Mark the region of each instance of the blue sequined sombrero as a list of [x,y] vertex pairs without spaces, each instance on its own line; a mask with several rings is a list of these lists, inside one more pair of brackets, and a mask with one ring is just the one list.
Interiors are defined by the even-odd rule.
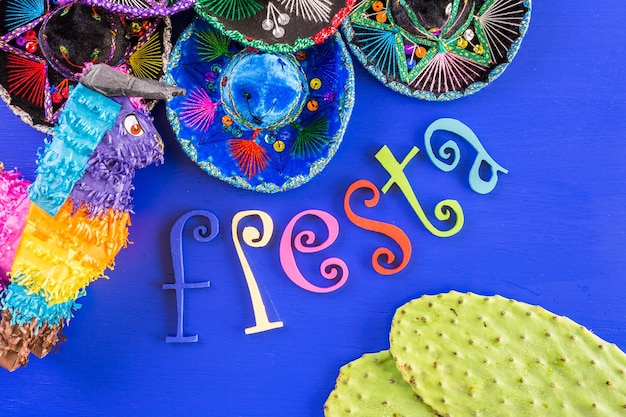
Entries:
[[352,63],[346,48],[338,33],[322,44],[291,54],[269,53],[243,47],[215,30],[202,20],[196,19],[182,34],[173,51],[166,75],[166,82],[187,89],[187,95],[169,101],[167,107],[168,118],[183,149],[191,159],[209,174],[240,188],[270,193],[288,190],[304,184],[323,169],[336,152],[342,140],[354,104],[354,84]]
[[497,78],[505,69],[515,56],[528,27],[531,11],[531,0],[361,0],[341,26],[352,52],[374,76],[393,90],[409,96],[429,100],[447,100],[459,98],[476,92]]

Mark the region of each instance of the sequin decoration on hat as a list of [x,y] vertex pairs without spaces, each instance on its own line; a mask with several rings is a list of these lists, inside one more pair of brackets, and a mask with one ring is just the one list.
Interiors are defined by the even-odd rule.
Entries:
[[315,44],[321,43],[332,35],[353,7],[355,0],[198,0],[194,6],[197,14],[227,36],[244,45],[266,51],[285,53],[308,48]]
[[375,77],[393,90],[409,96],[429,100],[451,100],[474,93],[490,83],[501,74],[516,55],[529,24],[531,12],[531,0],[361,0],[341,27],[354,54]]
[[[120,13],[126,16],[134,18],[140,18],[161,17],[170,16],[193,7],[196,0],[81,0],[82,3],[92,6],[101,7],[113,13]],[[74,0],[59,0],[58,3],[63,5],[71,2]]]
[[208,173],[237,187],[268,193],[289,190],[305,183],[322,170],[334,155],[342,140],[354,103],[354,80],[352,64],[346,47],[338,33],[322,44],[293,54],[263,52],[243,47],[217,31],[204,21],[197,19],[183,33],[173,51],[165,79],[167,83],[185,88],[188,95],[171,99],[167,105],[168,118],[183,149],[192,160]]
[[171,29],[169,18],[128,19],[119,14],[111,13],[101,8],[75,3],[60,6],[50,0],[7,0],[0,3],[0,95],[13,111],[27,123],[46,133],[56,121],[72,86],[76,84],[78,76],[88,64],[103,63],[124,67],[129,73],[143,78],[158,79],[162,77],[166,63],[164,58],[169,54]]

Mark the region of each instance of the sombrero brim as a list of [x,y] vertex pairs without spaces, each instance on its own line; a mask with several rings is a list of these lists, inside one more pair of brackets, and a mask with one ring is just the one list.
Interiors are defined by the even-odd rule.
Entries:
[[529,24],[532,9],[531,0],[477,0],[466,21],[462,24],[450,22],[451,32],[430,33],[422,28],[414,28],[410,31],[396,23],[387,3],[379,0],[365,0],[356,7],[344,22],[341,29],[354,55],[372,75],[392,90],[412,97],[433,101],[445,101],[455,99],[475,93],[499,77],[516,55]]
[[325,43],[300,52],[296,56],[309,81],[316,79],[315,88],[309,86],[308,101],[299,115],[291,123],[270,131],[252,131],[238,125],[224,110],[220,93],[220,73],[238,52],[244,48],[216,31],[204,21],[196,19],[181,35],[173,51],[165,79],[166,83],[185,88],[188,96],[174,98],[167,103],[167,115],[180,144],[188,156],[207,173],[237,187],[267,193],[285,191],[302,185],[324,169],[336,152],[342,140],[354,103],[354,76],[350,56],[338,33]]
[[[141,18],[164,17],[169,16],[191,8],[195,5],[195,0],[181,0],[177,1],[159,0],[80,0],[83,3],[92,6],[100,7],[112,13],[119,13],[132,18]],[[70,3],[75,0],[60,0],[58,3],[62,5]]]
[[[72,73],[61,70],[50,53],[46,54],[47,43],[54,39],[42,39],[40,32],[49,17],[64,9],[46,0],[39,0],[33,3],[27,3],[10,0],[0,5],[0,87],[0,96],[14,113],[28,124],[43,132],[48,132],[57,119],[60,111],[64,105],[70,88],[75,85],[84,64],[70,66]],[[125,31],[131,32],[130,26],[140,27],[140,31],[134,31],[122,55],[122,59],[115,62],[107,62],[108,56],[96,59],[95,63],[103,62],[126,67],[131,74],[145,78],[159,79],[163,76],[171,49],[171,24],[169,18],[144,19],[137,21],[127,19],[120,15],[115,15],[116,21],[121,22]],[[76,27],[67,27],[68,38],[79,38]],[[93,7],[94,13],[109,14],[105,10]],[[79,7],[77,2],[63,7]]]
[[195,12],[219,31],[243,45],[265,51],[287,53],[309,48],[316,44],[320,44],[333,35],[343,21],[347,17],[355,3],[355,0],[278,0],[274,1],[256,0],[198,0],[195,5]]

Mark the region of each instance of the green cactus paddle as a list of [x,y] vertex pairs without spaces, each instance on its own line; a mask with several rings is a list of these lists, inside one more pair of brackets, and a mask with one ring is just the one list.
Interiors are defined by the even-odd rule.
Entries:
[[436,417],[432,409],[421,401],[408,384],[403,380],[388,350],[377,353],[365,354],[360,358],[343,366],[340,370],[335,389],[331,392],[324,406],[324,417],[342,417],[346,416],[359,417]]
[[626,416],[626,355],[614,345],[604,341],[568,318],[556,315],[538,307],[496,296],[490,297],[453,292],[434,296],[424,296],[400,307],[394,315],[390,337],[391,346],[390,351],[400,372],[416,393],[440,415],[452,417],[530,417],[605,417]]

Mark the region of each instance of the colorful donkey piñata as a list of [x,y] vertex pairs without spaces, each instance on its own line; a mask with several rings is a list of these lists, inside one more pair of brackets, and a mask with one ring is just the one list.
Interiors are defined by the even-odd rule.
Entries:
[[155,81],[141,80],[103,65],[95,65],[88,69],[72,92],[49,141],[39,158],[35,181],[30,185],[17,171],[7,171],[0,165],[0,323],[0,365],[11,371],[27,363],[30,352],[42,358],[59,342],[61,329],[73,316],[73,311],[81,307],[75,301],[85,294],[85,288],[96,279],[104,277],[105,269],[113,267],[116,254],[128,243],[128,227],[130,223],[132,181],[135,170],[163,161],[163,143],[152,122],[152,118],[140,100],[128,97],[143,97],[153,99],[166,99],[185,91]]

